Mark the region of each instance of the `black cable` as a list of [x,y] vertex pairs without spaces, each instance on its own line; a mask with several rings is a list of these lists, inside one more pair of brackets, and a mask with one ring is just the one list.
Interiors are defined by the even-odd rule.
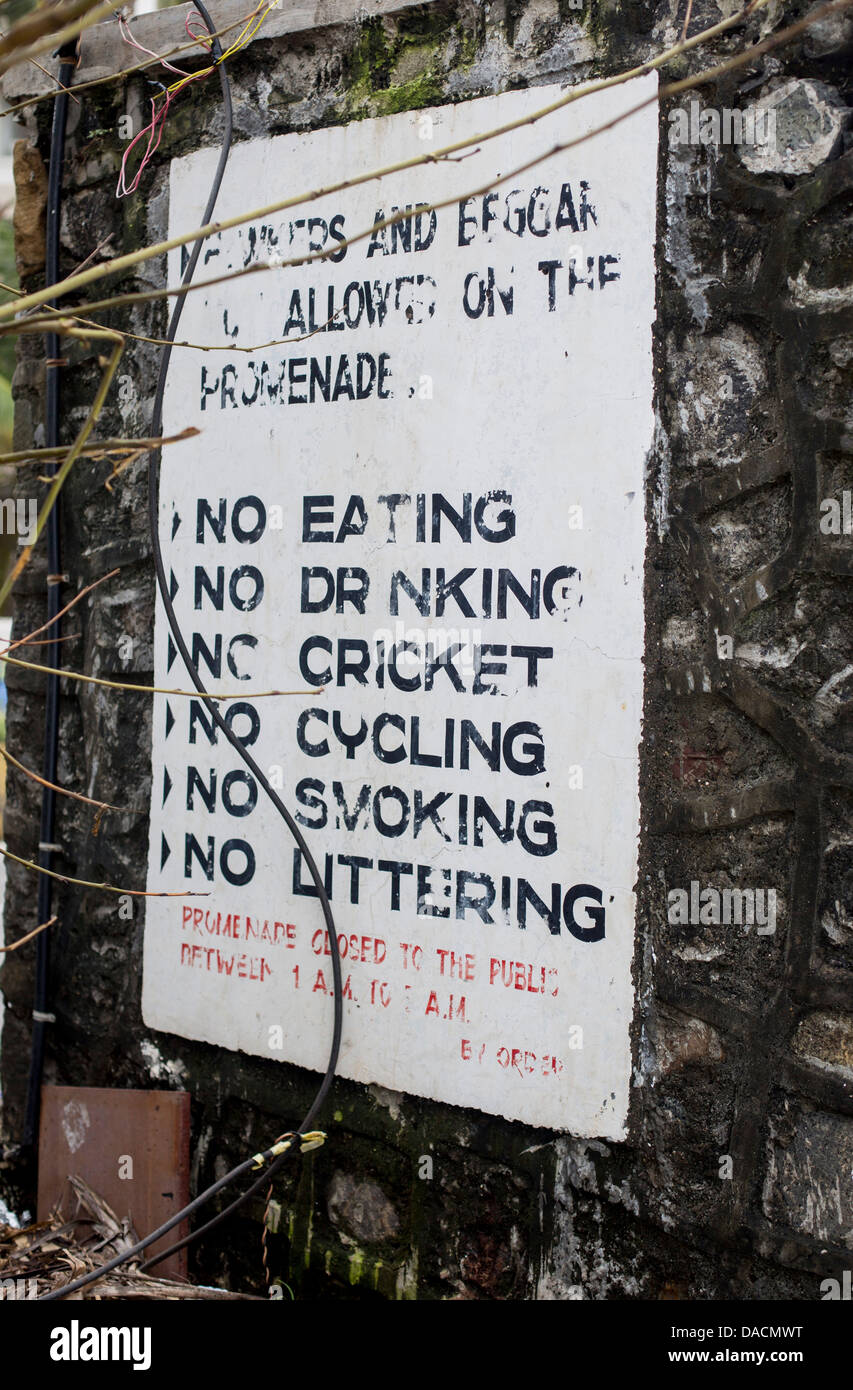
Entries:
[[[321,873],[300,829],[254,759],[225,722],[215,701],[207,701],[213,720],[273,802],[301,852],[314,882],[328,931],[334,987],[334,1018],[330,1053],[324,1077],[297,1133],[309,1132],[332,1086],[339,1054],[343,1011],[341,963],[334,918]],[[258,1166],[256,1155],[235,1167],[143,1240],[96,1270],[47,1295],[38,1301],[56,1301],[96,1280],[143,1251],[194,1212],[226,1186]],[[161,551],[158,526],[159,462],[153,452],[149,464],[149,528],[158,587],[175,644],[193,683],[202,697],[208,695],[186,644],[172,604]],[[218,39],[212,38],[212,52],[217,64],[221,83],[225,121],[222,148],[201,225],[210,223],[229,155],[233,131],[233,111],[230,87]],[[163,398],[171,353],[186,294],[178,295],[167,330],[153,406],[152,435],[161,435]],[[261,1177],[215,1219],[179,1243],[181,1249],[241,1206],[265,1182],[270,1180],[297,1146],[295,1142],[286,1152],[277,1155]],[[188,287],[194,273],[203,244],[201,239],[194,244],[181,284]],[[194,1],[211,36],[216,28],[202,0]],[[262,1153],[265,1160],[272,1156],[273,1147]]]
[[[259,1158],[266,1160],[272,1155],[272,1146],[261,1154],[250,1157],[226,1174],[193,1200],[182,1210],[134,1246],[86,1275],[41,1297],[36,1301],[57,1301],[102,1277],[124,1263],[169,1232],[176,1224],[185,1219],[210,1199],[225,1186],[256,1166]],[[263,1174],[267,1181],[286,1155],[280,1155]]]
[[[59,239],[62,177],[69,88],[77,63],[77,38],[60,47],[59,90],[54,102],[51,137],[46,215],[45,286],[55,284],[59,277]],[[47,1020],[50,932],[42,932],[37,939],[31,1050],[23,1138],[25,1148],[37,1145]],[[61,621],[56,619],[61,606],[60,501],[58,497],[47,520],[47,618],[50,625],[45,660],[55,671],[61,666]],[[53,448],[59,444],[60,342],[57,333],[46,334],[46,447]],[[55,784],[57,774],[59,706],[59,675],[47,676],[43,768],[44,783]],[[42,787],[38,859],[39,867],[51,869],[54,833],[56,793],[50,784]],[[40,873],[37,890],[37,923],[47,922],[51,916],[53,879]],[[59,466],[58,462],[46,465],[47,476],[53,477]],[[56,308],[56,299],[49,301],[49,308]]]
[[139,1267],[141,1272],[148,1270],[196,1240],[201,1238],[229,1217],[239,1207],[249,1200],[265,1185],[271,1181],[290,1155],[291,1149],[274,1161],[247,1190],[220,1213],[179,1241],[173,1244],[155,1256],[143,1262]]

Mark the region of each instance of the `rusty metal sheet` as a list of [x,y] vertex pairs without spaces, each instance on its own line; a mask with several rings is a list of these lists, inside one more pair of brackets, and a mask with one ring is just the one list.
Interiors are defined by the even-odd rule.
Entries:
[[[129,1217],[140,1238],[161,1224],[189,1202],[190,1093],[58,1086],[42,1087],[39,1151],[38,1220],[44,1219],[58,1200],[69,1218],[74,1209],[67,1178],[79,1174],[112,1208],[120,1219]],[[159,1276],[186,1277],[186,1251],[180,1251],[151,1271]],[[146,1252],[154,1254],[188,1233],[184,1222]]]

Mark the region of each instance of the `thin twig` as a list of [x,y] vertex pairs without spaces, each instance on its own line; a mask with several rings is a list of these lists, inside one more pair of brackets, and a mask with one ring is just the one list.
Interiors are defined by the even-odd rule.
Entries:
[[125,894],[130,896],[159,897],[211,896],[209,892],[198,892],[191,890],[183,890],[167,892],[153,892],[141,890],[135,890],[102,882],[87,881],[46,869],[32,861],[24,859],[0,847],[0,855],[34,871],[68,884],[98,889],[118,894]]
[[10,953],[34,938],[54,924],[59,919],[54,914],[49,920],[41,924],[24,936],[9,945],[0,947],[0,953]]
[[85,309],[89,314],[105,309],[155,302],[163,298],[187,293],[192,290],[212,287],[244,276],[266,271],[272,268],[267,262],[250,264],[236,272],[230,272],[204,280],[194,281],[188,286],[165,287],[151,291],[138,291],[110,297],[60,310],[41,307],[39,314],[30,314],[7,323],[0,323],[0,336],[27,332],[41,333],[46,330],[61,333],[69,331],[79,321],[86,322],[77,311]]
[[77,593],[55,616],[22,638],[18,639],[0,652],[0,660],[4,660],[7,653],[14,650],[19,646],[38,636],[54,623],[60,619],[69,611],[85,596],[100,585],[120,573],[120,569],[116,568],[97,579]]
[[[0,76],[17,63],[26,61],[43,52],[57,49],[110,15],[115,8],[115,0],[107,0],[98,6],[92,6],[92,0],[71,0],[67,6],[42,7],[16,24],[0,42]],[[42,36],[20,52],[22,41],[20,34],[29,21],[38,21]],[[71,16],[70,21],[58,29],[55,27],[57,18],[64,18],[66,13]]]
[[210,692],[201,693],[195,690],[184,690],[157,687],[126,682],[116,682],[61,668],[55,668],[2,655],[2,660],[14,665],[52,675],[97,685],[105,688],[143,693],[182,696],[197,699],[224,700],[252,700],[277,696],[299,696],[318,695],[324,692],[324,687],[313,690],[283,690],[275,689],[258,692],[242,692],[232,693]]
[[693,0],[687,0],[687,5],[685,17],[681,37],[681,41],[684,42],[687,37],[687,33],[692,12]]
[[[81,632],[77,631],[68,634],[40,639],[26,637],[21,639],[14,645],[33,646],[48,646],[54,643],[63,643],[76,640],[81,636]],[[3,659],[3,655],[0,651],[0,663]]]
[[33,781],[58,793],[85,803],[94,807],[99,811],[98,822],[105,811],[110,810],[126,813],[139,814],[134,808],[116,806],[105,802],[96,800],[51,782],[29,769],[0,745],[0,756],[10,763]]
[[[179,433],[169,436],[136,439],[128,438],[111,438],[86,445],[77,456],[97,460],[122,452],[143,452],[198,436],[202,432],[196,427],[187,427]],[[0,455],[0,466],[15,466],[22,464],[48,462],[65,458],[68,449],[67,445],[16,451]],[[121,334],[122,337],[134,335]]]
[[[296,337],[288,337],[248,346],[241,346],[233,342],[218,344],[203,344],[180,340],[173,342],[169,339],[148,336],[116,328],[112,331],[119,333],[123,338],[158,346],[168,346],[172,348],[182,348],[205,352],[229,352],[256,353],[273,347],[297,345],[326,330],[343,312],[342,308],[336,311],[320,326]],[[66,317],[73,318],[76,324],[91,324],[97,326],[93,321],[66,309],[63,312]],[[171,293],[177,294],[182,292],[180,287],[176,287]],[[265,269],[273,267],[263,263],[258,268]],[[99,306],[86,306],[90,313]],[[217,280],[204,282],[208,285],[218,283]],[[147,299],[149,295],[141,294],[139,299]],[[151,297],[161,297],[162,292]],[[5,460],[0,455],[0,464]],[[226,275],[223,279],[231,279]]]
[[39,514],[33,543],[24,547],[18,559],[6,579],[0,587],[0,612],[9,593],[28,562],[68,474],[98,419],[124,350],[124,342],[109,330],[86,330],[91,337],[104,339],[114,344],[112,353],[106,364],[96,396],[84,422],[64,461],[58,469]]
[[115,234],[111,232],[103,238],[77,266],[72,273],[76,273],[83,269],[102,249],[108,242],[112,241]]
[[72,91],[59,81],[58,76],[52,74],[41,64],[34,58],[30,58],[29,61],[47,77],[50,81],[55,82],[58,89],[70,97],[77,105],[81,105],[79,99]]

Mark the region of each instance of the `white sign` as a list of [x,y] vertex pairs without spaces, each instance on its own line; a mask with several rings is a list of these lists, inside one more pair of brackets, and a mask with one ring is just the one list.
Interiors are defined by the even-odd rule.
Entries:
[[[233,342],[233,351],[175,349],[165,403],[165,432],[195,424],[202,435],[163,454],[159,525],[178,617],[208,690],[245,694],[220,706],[298,819],[326,880],[344,957],[343,1076],[585,1136],[623,1137],[628,1104],[643,661],[644,459],[651,442],[657,103],[596,137],[508,178],[509,172],[655,94],[654,76],[593,97],[547,120],[477,146],[469,157],[420,166],[212,237],[196,271],[198,280],[270,260],[276,268],[189,294],[178,338],[197,344]],[[309,873],[280,818],[196,698],[155,697],[149,889],[208,894],[147,901],[142,1009],[147,1026],[322,1071],[333,1023],[329,948]],[[215,215],[223,219],[288,194],[338,182],[526,116],[559,94],[543,88],[235,147]],[[170,235],[199,226],[218,153],[211,148],[172,163]],[[159,606],[155,634],[156,684],[191,689]],[[333,247],[332,257],[287,268],[275,263]],[[381,224],[401,208],[412,216],[390,227]],[[178,282],[182,256],[173,254],[169,282]]]

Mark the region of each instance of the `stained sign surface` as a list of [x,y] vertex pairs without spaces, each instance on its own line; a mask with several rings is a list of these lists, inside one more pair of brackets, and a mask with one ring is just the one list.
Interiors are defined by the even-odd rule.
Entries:
[[[234,342],[228,351],[175,350],[165,404],[165,432],[195,424],[202,434],[163,453],[159,527],[177,615],[208,689],[235,695],[220,706],[298,819],[327,883],[344,956],[345,1020],[340,1072],[350,1078],[583,1135],[619,1138],[624,1132],[629,1086],[643,641],[644,461],[651,442],[657,108],[654,101],[603,133],[517,173],[511,172],[653,97],[656,79],[649,76],[473,147],[465,159],[429,162],[212,236],[196,273],[203,280],[264,262],[273,268],[190,293],[178,337],[195,344]],[[214,727],[202,700],[156,696],[148,888],[208,895],[147,900],[142,1008],[147,1026],[322,1071],[332,1020],[330,952],[309,871],[272,806]],[[560,92],[543,88],[238,146],[233,151],[216,214],[221,220],[299,191],[335,184],[529,116]],[[211,148],[172,163],[169,234],[199,226],[218,152]],[[159,606],[155,632],[156,684],[191,689]],[[170,284],[181,274],[179,251],[170,260]]]

